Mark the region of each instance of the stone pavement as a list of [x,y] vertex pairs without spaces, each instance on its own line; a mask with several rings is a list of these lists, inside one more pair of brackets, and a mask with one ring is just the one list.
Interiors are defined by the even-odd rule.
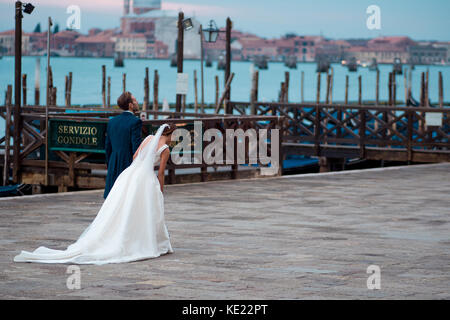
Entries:
[[[67,289],[67,265],[55,265],[13,262],[13,257],[21,250],[31,251],[41,245],[62,250],[76,240],[93,219],[101,205],[103,191],[94,191],[0,199],[0,299],[7,299],[295,299],[450,299],[450,163],[260,179],[214,182],[167,186],[165,193],[166,219],[175,253],[139,262],[99,266],[81,265],[81,289]],[[367,267],[376,264],[381,268],[381,290],[367,290]]]

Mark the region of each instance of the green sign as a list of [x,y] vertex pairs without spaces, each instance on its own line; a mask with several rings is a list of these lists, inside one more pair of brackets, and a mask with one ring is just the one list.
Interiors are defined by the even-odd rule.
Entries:
[[107,123],[105,122],[99,122],[51,119],[49,122],[49,150],[56,150],[78,152],[105,153],[105,138]]

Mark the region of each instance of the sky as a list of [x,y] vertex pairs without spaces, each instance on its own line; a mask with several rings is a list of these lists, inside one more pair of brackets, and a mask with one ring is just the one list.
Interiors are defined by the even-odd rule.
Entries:
[[[174,10],[183,10],[186,16],[192,16],[205,25],[213,18],[219,27],[223,27],[228,16],[233,20],[233,28],[267,38],[279,37],[287,33],[295,33],[301,35],[323,35],[328,38],[371,38],[379,36],[405,35],[417,40],[429,40],[450,41],[450,0],[271,0],[189,0],[163,1],[163,9]],[[39,21],[45,31],[48,15],[64,29],[69,15],[66,11],[70,5],[78,5],[81,10],[81,27],[80,32],[85,33],[92,27],[107,28],[118,27],[123,6],[123,0],[30,0],[36,8],[32,15],[25,15],[23,25],[25,32],[31,32]],[[14,0],[0,0],[0,32],[14,28]],[[376,5],[380,8],[381,26],[380,30],[368,30],[366,22],[370,15],[365,12],[370,5]]]

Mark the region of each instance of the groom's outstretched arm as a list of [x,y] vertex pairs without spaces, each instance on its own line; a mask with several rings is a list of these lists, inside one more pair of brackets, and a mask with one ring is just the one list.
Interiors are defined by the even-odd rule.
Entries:
[[138,120],[133,126],[131,130],[131,140],[132,150],[132,154],[136,154],[135,153],[139,147],[142,141],[142,120],[138,119],[136,120]]

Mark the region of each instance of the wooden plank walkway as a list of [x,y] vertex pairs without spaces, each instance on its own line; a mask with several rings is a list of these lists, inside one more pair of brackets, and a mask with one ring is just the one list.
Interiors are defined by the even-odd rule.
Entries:
[[[13,263],[12,259],[21,249],[32,250],[41,245],[62,249],[74,241],[92,220],[102,204],[102,190],[52,195],[42,195],[0,200],[0,299],[31,298],[81,299],[88,298],[111,299],[303,299],[380,299],[407,298],[450,299],[450,200],[450,163],[437,164],[261,179],[213,182],[167,186],[165,197],[166,219],[175,253],[155,259],[125,264],[98,266],[81,265],[81,289],[69,290],[66,286],[68,265],[23,264]],[[381,290],[367,290],[368,265],[378,265],[381,269]]]

